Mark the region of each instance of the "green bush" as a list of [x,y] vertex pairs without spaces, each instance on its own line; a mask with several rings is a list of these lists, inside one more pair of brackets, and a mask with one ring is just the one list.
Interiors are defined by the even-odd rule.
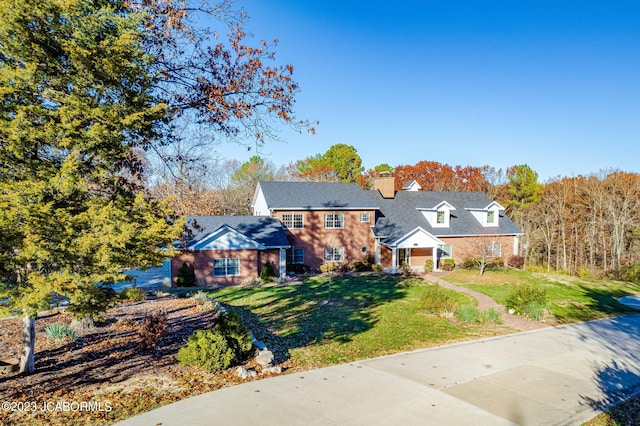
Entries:
[[619,278],[622,280],[636,283],[640,283],[640,264],[634,263],[624,267],[622,267],[619,272]]
[[450,271],[454,269],[455,265],[455,263],[454,259],[450,258],[445,258],[447,259],[443,259],[442,262],[441,268],[446,271]]
[[545,318],[547,311],[546,304],[538,301],[532,301],[525,304],[522,309],[522,314],[534,320],[541,320]]
[[185,365],[192,365],[201,367],[208,371],[217,371],[224,370],[230,367],[234,361],[238,361],[247,357],[251,352],[253,345],[251,335],[242,323],[240,318],[234,311],[230,311],[220,317],[220,321],[214,329],[198,330],[189,337],[187,346],[180,349],[177,355],[178,361]]
[[469,323],[478,322],[479,314],[478,309],[474,306],[468,305],[464,305],[459,308],[456,312],[456,318],[460,321],[464,323]]
[[401,266],[400,267],[401,271],[404,276],[409,276],[411,273],[411,266],[406,262],[402,262]]
[[493,308],[490,308],[480,312],[479,318],[479,322],[484,323],[492,323],[496,324],[501,323],[501,314],[497,310]]
[[77,340],[77,335],[75,330],[66,324],[58,323],[54,323],[44,329],[48,338],[56,341],[67,340],[73,341]]
[[119,299],[122,301],[142,301],[146,300],[147,293],[143,289],[139,288],[125,288],[119,295]]
[[179,350],[176,357],[181,364],[200,367],[210,372],[214,372],[224,370],[230,367],[232,362],[235,357],[234,350],[230,348],[227,340],[220,330],[216,329],[197,330],[189,337],[187,346]]
[[424,268],[424,272],[427,273],[433,272],[433,266],[434,264],[432,259],[427,259],[425,262]]
[[321,265],[320,266],[320,272],[323,273],[327,273],[336,271],[337,267],[335,263],[328,262],[330,263],[325,263]]
[[226,314],[220,317],[220,321],[218,328],[227,339],[229,347],[235,352],[235,356],[237,359],[241,359],[249,355],[253,346],[251,335],[242,322],[238,314],[232,311],[228,311]]
[[436,284],[434,285],[429,285],[421,299],[421,307],[428,313],[443,316],[448,316],[456,311],[457,305],[447,290]]
[[373,272],[375,272],[379,273],[383,271],[383,267],[379,264],[372,264],[371,267]]
[[[518,314],[529,315],[527,311],[530,311],[532,306],[534,307],[539,306],[545,309],[546,305],[547,297],[546,289],[538,285],[530,283],[523,283],[512,287],[507,298],[506,303],[507,308],[512,309]],[[529,305],[535,301],[536,305]]]
[[179,287],[190,287],[195,286],[195,273],[193,267],[184,262],[182,266],[180,267],[178,271],[176,285]]
[[262,279],[263,283],[269,283],[273,282],[276,274],[275,273],[275,269],[273,264],[269,261],[267,261],[262,269],[260,273],[260,278]]
[[462,269],[468,269],[466,270],[472,269],[478,269],[481,263],[481,259],[471,258],[466,258],[461,265],[460,265]]
[[577,274],[579,278],[584,279],[588,278],[591,276],[591,272],[588,268],[584,267],[580,267],[577,271]]
[[357,272],[369,271],[372,270],[372,265],[369,263],[358,261],[357,261],[353,263],[352,269]]

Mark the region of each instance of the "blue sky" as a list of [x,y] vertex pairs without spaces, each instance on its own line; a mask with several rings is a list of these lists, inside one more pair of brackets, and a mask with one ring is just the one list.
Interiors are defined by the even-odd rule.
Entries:
[[[427,160],[456,165],[506,167],[527,163],[538,173],[541,181],[560,176],[574,176],[611,168],[640,173],[640,1],[512,1],[357,1],[241,0],[237,3],[251,16],[247,26],[257,40],[280,39],[276,50],[279,63],[292,63],[301,89],[296,106],[297,116],[321,121],[315,136],[284,130],[281,136],[287,143],[271,142],[263,151],[278,166],[325,151],[336,142],[355,146],[367,169],[384,162],[394,166]],[[245,161],[253,153],[225,144],[219,148],[222,156]]]

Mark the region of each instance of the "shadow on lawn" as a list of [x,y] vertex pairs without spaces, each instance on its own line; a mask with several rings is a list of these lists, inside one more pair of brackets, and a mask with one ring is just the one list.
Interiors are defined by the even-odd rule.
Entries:
[[602,317],[611,315],[637,313],[635,309],[631,308],[620,303],[618,299],[624,296],[628,296],[629,292],[618,289],[596,289],[580,285],[580,287],[584,294],[590,301],[585,304],[575,304],[564,308],[562,314],[556,316],[559,322],[563,323],[579,321],[587,321],[594,318],[594,312],[599,312],[603,314]]
[[214,293],[215,298],[239,311],[257,339],[263,341],[270,349],[275,348],[275,354],[278,362],[286,361],[290,349],[326,342],[349,342],[354,335],[371,329],[377,322],[375,308],[382,304],[404,297],[406,290],[401,281],[391,277],[375,274],[337,276],[333,278],[322,276],[305,278],[301,284],[292,285],[233,290],[225,294]]

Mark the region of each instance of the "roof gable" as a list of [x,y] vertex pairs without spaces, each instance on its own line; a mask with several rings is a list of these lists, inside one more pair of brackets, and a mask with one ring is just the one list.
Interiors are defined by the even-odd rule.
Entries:
[[266,216],[187,216],[186,221],[186,226],[188,230],[187,241],[187,247],[203,247],[209,244],[217,245],[224,241],[235,244],[243,244],[248,247],[252,245],[261,249],[272,248],[286,248],[290,246],[282,225],[278,219]]

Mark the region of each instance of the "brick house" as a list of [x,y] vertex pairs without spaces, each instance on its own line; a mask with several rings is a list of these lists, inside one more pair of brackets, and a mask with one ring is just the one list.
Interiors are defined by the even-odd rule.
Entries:
[[267,261],[273,264],[277,276],[284,276],[286,268],[286,252],[290,245],[281,223],[276,218],[251,216],[187,216],[186,225],[189,232],[185,235],[184,242],[179,243],[181,253],[171,259],[171,270],[172,284],[176,283],[179,268],[185,263],[193,269],[197,284],[214,285],[231,285],[240,284],[250,278],[257,277]]
[[[203,283],[234,284],[258,275],[266,260],[273,261],[280,275],[305,269],[316,270],[325,262],[351,263],[370,259],[393,274],[405,262],[415,269],[422,269],[429,258],[435,271],[444,259],[452,258],[457,264],[470,257],[479,257],[480,253],[506,258],[518,253],[522,232],[504,213],[504,208],[481,192],[446,192],[420,191],[420,186],[414,181],[407,182],[400,191],[395,191],[393,176],[377,179],[372,190],[364,190],[354,183],[286,182],[258,182],[252,204],[254,216],[199,218],[199,223],[206,223],[207,230],[191,236],[185,252],[172,260],[172,275],[175,281],[177,269],[185,262],[192,264]],[[222,266],[230,263],[231,269],[223,271]]]

